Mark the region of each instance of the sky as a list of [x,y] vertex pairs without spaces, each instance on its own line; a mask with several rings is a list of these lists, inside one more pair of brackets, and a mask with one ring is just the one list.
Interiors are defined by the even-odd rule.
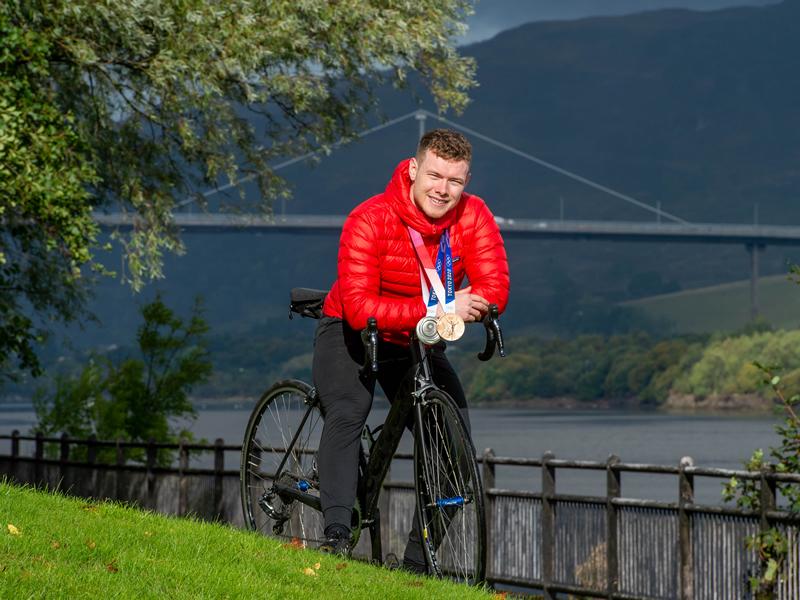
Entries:
[[689,8],[695,10],[711,10],[735,6],[760,6],[778,3],[780,0],[478,0],[475,6],[475,14],[468,19],[469,31],[458,44],[467,44],[491,38],[502,30],[509,29],[528,22],[546,20],[576,19],[589,16],[610,15],[620,15],[666,8]]

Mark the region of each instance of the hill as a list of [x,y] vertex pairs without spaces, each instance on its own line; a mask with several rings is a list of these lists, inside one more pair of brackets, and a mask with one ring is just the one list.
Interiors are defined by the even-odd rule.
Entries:
[[[731,332],[744,329],[750,319],[750,281],[746,280],[643,298],[623,303],[623,306],[634,307],[650,317],[657,319],[665,319],[673,323],[675,333],[681,334],[694,333]],[[761,318],[776,329],[797,329],[800,325],[800,289],[784,275],[779,275],[760,279],[758,289]]]
[[279,541],[221,525],[165,517],[109,503],[90,502],[18,487],[0,480],[0,512],[3,516],[0,546],[3,558],[0,597],[129,598],[311,598],[372,599],[379,588],[384,597],[426,598],[490,598],[488,592],[435,579],[425,579],[319,553],[282,546]]

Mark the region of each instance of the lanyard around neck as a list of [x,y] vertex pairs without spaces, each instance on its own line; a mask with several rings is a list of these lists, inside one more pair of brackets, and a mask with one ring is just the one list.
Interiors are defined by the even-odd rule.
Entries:
[[[420,233],[409,226],[408,228],[420,265],[419,269],[423,300],[427,308],[427,314],[435,317],[437,304],[441,304],[444,313],[455,313],[455,288],[453,270],[452,254],[448,229],[444,231],[440,239],[436,265],[432,262]],[[442,281],[443,273],[446,285]]]

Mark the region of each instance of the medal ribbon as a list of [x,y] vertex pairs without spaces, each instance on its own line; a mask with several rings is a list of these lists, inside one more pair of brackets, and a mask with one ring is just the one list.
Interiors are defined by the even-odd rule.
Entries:
[[[436,304],[441,304],[445,313],[455,313],[455,287],[454,282],[452,254],[449,235],[449,231],[445,230],[441,236],[437,256],[436,265],[433,264],[423,241],[421,234],[409,226],[408,228],[420,265],[420,279],[423,296],[423,300],[427,307],[427,316],[436,316]],[[446,283],[442,283],[442,273]]]

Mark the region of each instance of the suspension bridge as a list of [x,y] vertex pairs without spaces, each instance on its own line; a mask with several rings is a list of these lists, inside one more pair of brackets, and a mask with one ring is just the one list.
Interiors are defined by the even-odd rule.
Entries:
[[[358,133],[355,137],[359,139],[413,118],[419,122],[419,136],[423,136],[429,117],[455,129],[541,167],[650,213],[656,221],[633,221],[629,222],[523,219],[497,215],[496,220],[505,238],[536,239],[596,240],[632,242],[652,242],[744,245],[750,256],[750,295],[751,315],[754,319],[759,313],[758,301],[759,254],[769,245],[800,245],[800,227],[751,224],[693,223],[662,209],[660,204],[649,204],[472,129],[425,110],[416,110]],[[346,215],[286,214],[284,203],[280,212],[273,215],[177,212],[174,216],[175,225],[184,232],[251,232],[256,231],[281,233],[340,232]],[[116,213],[95,213],[94,219],[103,228],[124,230],[137,226],[136,214]],[[207,198],[247,182],[256,176],[251,174],[235,183],[229,183],[204,192],[202,196]],[[271,170],[276,171],[312,158],[319,153],[315,151],[275,164]],[[196,200],[188,199],[177,204],[178,209],[188,207]],[[341,141],[332,148],[342,146]]]

